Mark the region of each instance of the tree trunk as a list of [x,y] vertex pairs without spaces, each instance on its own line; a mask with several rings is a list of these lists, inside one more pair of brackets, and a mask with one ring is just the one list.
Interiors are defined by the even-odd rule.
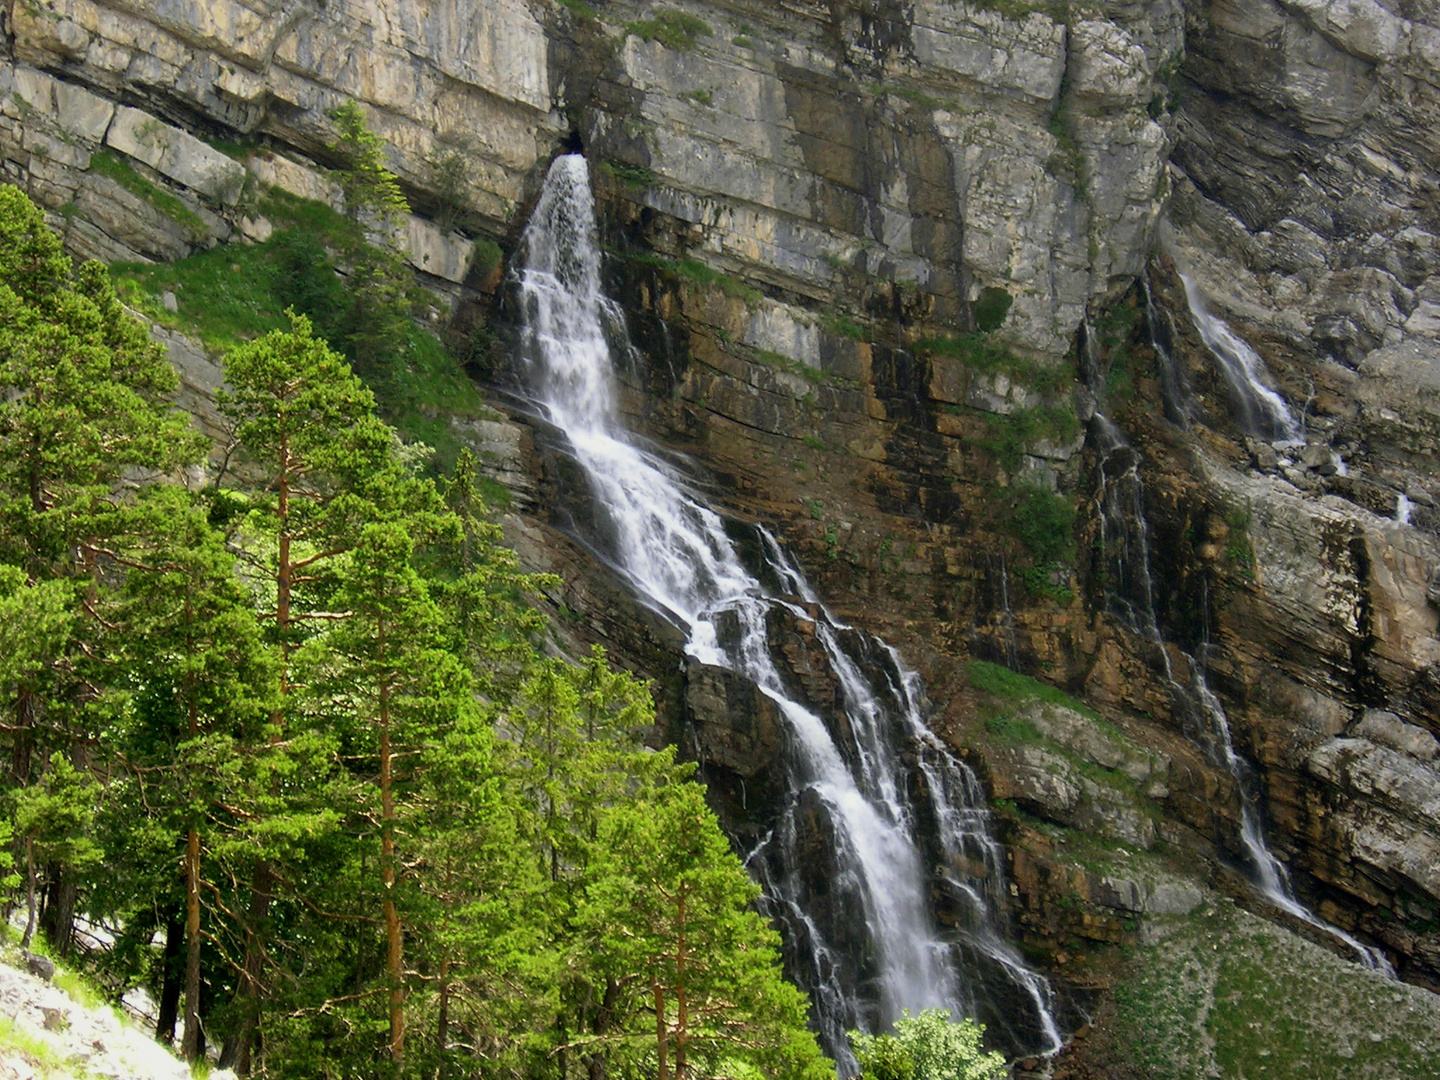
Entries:
[[[192,1064],[199,1059],[200,1051],[200,985],[201,963],[200,914],[200,839],[198,829],[192,825],[187,831],[184,873],[186,892],[185,935],[185,1009],[181,1053],[182,1059]],[[195,678],[191,673],[187,686],[187,724],[189,737],[197,738],[200,730]],[[185,613],[188,627],[193,619],[192,599],[187,591]]]
[[[591,1030],[594,1035],[603,1036],[611,1030],[620,993],[620,985],[613,979],[607,978],[605,992],[597,1008]],[[603,1051],[586,1056],[585,1060],[588,1080],[605,1080],[608,1069],[608,1057]]]
[[652,976],[652,987],[656,1019],[657,1051],[657,1080],[670,1080],[666,1023],[665,1019],[663,991],[658,976]]
[[166,920],[164,949],[161,958],[162,980],[157,1010],[155,1036],[157,1040],[172,1044],[178,1019],[184,973],[183,966],[183,921],[173,914]]
[[10,773],[15,787],[22,788],[28,785],[31,773],[34,744],[34,727],[39,709],[38,698],[32,690],[21,690],[17,697],[15,706],[16,728],[11,749]]
[[260,1005],[264,958],[263,923],[268,917],[271,898],[272,880],[268,861],[258,858],[253,867],[250,903],[245,928],[246,947],[242,970],[235,994],[238,1004],[239,1024],[225,1042],[219,1063],[222,1068],[230,1068],[239,1075],[250,1075],[253,1055],[260,1027]]
[[[387,946],[387,973],[390,984],[389,999],[390,1057],[398,1067],[404,1060],[404,1015],[405,997],[402,928],[395,899],[396,875],[394,834],[395,814],[392,767],[392,752],[389,709],[390,685],[387,680],[381,682],[379,699],[380,741],[380,777],[382,804],[381,850],[381,868],[385,899],[383,904]],[[383,642],[383,626],[379,635]]]
[[61,958],[68,958],[72,952],[74,933],[74,917],[78,899],[78,884],[74,871],[60,863],[47,864],[46,873],[47,884],[40,916],[40,925],[57,956]]
[[199,1059],[202,1049],[200,1030],[201,949],[199,884],[200,860],[200,844],[198,830],[191,828],[187,833],[187,846],[185,866],[186,894],[185,943],[185,1011],[181,1053],[184,1060],[192,1064]]
[[442,1054],[446,1051],[448,1040],[449,1012],[449,960],[442,960],[440,964],[438,987],[437,1049]]
[[23,950],[29,950],[36,924],[37,876],[35,861],[33,837],[27,836],[25,840],[27,877],[26,899],[27,903],[27,918],[21,944]]
[[[260,1019],[260,1001],[264,954],[263,923],[268,917],[274,880],[267,859],[257,858],[253,866],[251,895],[245,929],[246,947],[241,976],[236,988],[240,1016],[239,1027],[227,1037],[219,1061],[221,1068],[231,1068],[239,1075],[249,1075]],[[288,683],[288,670],[292,568],[289,525],[290,475],[291,464],[287,436],[282,433],[278,449],[277,496],[277,516],[276,629],[280,662],[278,676],[278,700],[272,715],[271,747],[283,740]]]

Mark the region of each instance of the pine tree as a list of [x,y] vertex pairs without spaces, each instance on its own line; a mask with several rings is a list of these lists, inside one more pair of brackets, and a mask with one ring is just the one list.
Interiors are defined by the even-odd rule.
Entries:
[[[613,1038],[627,1056],[652,1062],[659,1080],[713,1075],[738,1062],[767,1076],[821,1078],[832,1074],[805,1025],[806,1005],[803,996],[780,975],[778,937],[751,908],[760,890],[746,877],[697,784],[680,779],[608,808],[602,816],[576,922],[593,963],[623,989],[628,1016]],[[653,1026],[647,1041],[639,1029],[647,1017]]]
[[413,281],[398,247],[400,230],[410,209],[396,178],[386,165],[383,140],[368,127],[361,106],[349,99],[331,113],[338,135],[332,146],[344,163],[337,173],[352,231],[341,256],[348,273],[347,288],[351,301],[345,328],[346,343],[358,369],[374,380],[386,380],[394,374],[410,308],[408,294]]
[[[270,740],[274,750],[273,813],[283,820],[298,812],[310,813],[317,839],[340,819],[321,797],[302,810],[282,783],[297,755],[307,755],[313,764],[307,777],[313,791],[321,786],[334,756],[331,734],[322,729],[289,731],[297,690],[292,677],[295,651],[345,613],[333,605],[343,566],[367,522],[396,519],[422,490],[399,464],[394,433],[374,416],[374,398],[341,357],[313,335],[308,319],[293,313],[291,330],[273,332],[231,351],[224,364],[230,390],[220,397],[220,406],[234,424],[234,447],[240,466],[259,478],[265,495],[255,500],[237,536],[251,571],[266,583],[261,619],[267,623],[278,670],[277,696],[270,723]],[[289,829],[278,823],[276,852],[257,852],[248,906],[245,956],[238,996],[239,1019],[223,1058],[240,1072],[249,1072],[264,983],[265,928],[279,878],[271,854],[295,849]]]
[[[219,924],[218,883],[205,877],[201,857],[208,853],[215,869],[226,879],[235,872],[233,855],[224,866],[213,860],[216,845],[243,848],[243,808],[252,802],[254,771],[246,761],[265,745],[264,725],[274,706],[274,659],[263,648],[252,595],[236,577],[235,557],[209,519],[209,505],[182,489],[158,484],[144,492],[133,511],[128,573],[113,617],[127,629],[119,662],[138,691],[108,744],[120,778],[109,795],[114,835],[140,862],[97,897],[97,903],[123,903],[127,891],[132,906],[119,921],[143,934],[141,949],[150,939],[144,912],[164,909],[177,942],[183,925],[183,964],[166,973],[161,989],[159,1033],[167,1037],[175,1020],[174,1001],[184,1000],[184,1058],[193,1061],[201,1054],[202,908],[209,919],[212,941],[227,932]],[[154,864],[173,868],[173,843],[183,837],[181,878],[184,919],[169,916],[170,906],[156,899],[169,891],[167,872],[151,885]],[[154,830],[148,845],[136,831]]]
[[[8,699],[11,779],[21,785],[34,781],[34,763],[53,759],[56,751],[83,772],[86,749],[126,692],[109,683],[104,639],[115,630],[101,614],[117,567],[126,558],[114,541],[122,533],[131,498],[121,482],[143,473],[163,474],[199,459],[203,444],[167,399],[177,382],[163,350],[117,301],[104,268],[93,261],[74,269],[33,204],[16,188],[0,185],[0,561],[22,569],[28,588],[66,581],[74,614],[64,646],[29,668]],[[73,865],[56,865],[49,876],[42,919],[58,951],[68,951],[78,888]]]

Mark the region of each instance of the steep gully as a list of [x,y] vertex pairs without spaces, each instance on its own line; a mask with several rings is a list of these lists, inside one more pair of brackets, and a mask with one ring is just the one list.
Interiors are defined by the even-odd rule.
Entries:
[[[516,281],[523,311],[522,365],[537,413],[562,435],[587,481],[601,535],[591,548],[651,607],[684,631],[689,662],[726,668],[752,682],[784,716],[788,797],[777,821],[746,861],[764,888],[768,911],[786,931],[796,977],[811,993],[823,1042],[843,1062],[848,1060],[845,1030],[882,1027],[905,1011],[941,1006],[986,1021],[996,1042],[1012,1053],[1053,1053],[1062,1044],[1050,988],[1005,941],[999,898],[1004,881],[1002,850],[993,837],[983,794],[970,770],[950,756],[922,721],[920,684],[889,645],[833,619],[775,538],[756,526],[760,566],[748,566],[727,522],[704,503],[681,469],[625,432],[617,417],[612,344],[626,345],[620,309],[600,291],[600,260],[586,160],[572,153],[555,159],[523,239],[523,266]],[[775,619],[810,623],[840,691],[838,703],[807,700],[777,664],[768,631]],[[818,833],[834,859],[829,879],[819,886],[803,865],[802,850]],[[957,916],[943,933],[931,913],[930,891],[938,887]]]
[[[1186,734],[1213,763],[1233,776],[1240,795],[1240,838],[1252,882],[1266,902],[1297,921],[1341,943],[1364,965],[1394,978],[1395,972],[1384,953],[1318,918],[1296,898],[1287,870],[1265,842],[1262,807],[1253,768],[1235,749],[1226,711],[1205,677],[1208,634],[1194,656],[1164,638],[1159,624],[1150,559],[1150,538],[1140,457],[1121,429],[1097,407],[1087,434],[1097,455],[1096,503],[1110,612],[1131,633],[1146,642]],[[1191,319],[1228,383],[1237,420],[1247,435],[1282,445],[1304,444],[1301,424],[1265,378],[1263,360],[1218,317],[1209,310],[1203,294],[1189,276],[1181,275]],[[1188,411],[1167,349],[1159,312],[1147,290],[1147,318],[1167,396],[1167,411],[1182,420]],[[1104,381],[1093,346],[1094,336],[1087,325],[1083,356],[1085,383],[1102,406]],[[1171,650],[1189,671],[1188,685],[1177,676]]]

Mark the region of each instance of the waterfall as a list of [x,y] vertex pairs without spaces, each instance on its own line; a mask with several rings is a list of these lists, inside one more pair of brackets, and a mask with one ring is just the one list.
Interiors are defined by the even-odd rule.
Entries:
[[1217,360],[1231,390],[1238,412],[1237,419],[1246,434],[1278,443],[1293,444],[1303,442],[1302,430],[1285,401],[1266,381],[1264,362],[1252,348],[1232,332],[1225,322],[1211,312],[1203,294],[1191,278],[1180,274],[1190,312],[1204,343]]
[[[763,529],[756,535],[769,591],[744,562],[720,515],[706,505],[682,471],[626,432],[618,416],[612,345],[624,332],[618,309],[602,292],[593,199],[584,157],[566,154],[554,161],[523,239],[524,259],[516,281],[523,309],[522,363],[535,403],[566,440],[589,485],[604,559],[642,599],[683,630],[689,659],[740,673],[774,702],[787,728],[788,799],[773,828],[745,861],[765,891],[767,910],[782,927],[827,1050],[846,1066],[853,1064],[844,1034],[849,1028],[878,1029],[907,1010],[941,1007],[983,1019],[1011,1052],[1054,1052],[1061,1044],[1047,982],[1026,968],[999,930],[1003,864],[979,785],[969,770],[949,755],[923,722],[918,681],[889,646],[832,618],[782,547]],[[772,650],[767,628],[775,616],[812,622],[844,709],[823,710],[794,693]],[[957,910],[956,926],[942,932],[932,911],[931,893],[940,888]],[[816,839],[834,871],[818,888],[814,880]]]
[[[1089,436],[1098,458],[1096,508],[1100,532],[1100,566],[1110,611],[1129,631],[1150,643],[1185,732],[1214,764],[1225,769],[1235,779],[1241,799],[1240,841],[1247,857],[1253,882],[1269,904],[1346,945],[1365,966],[1393,976],[1393,970],[1382,951],[1367,946],[1343,930],[1322,921],[1296,899],[1286,869],[1269,849],[1263,833],[1261,805],[1252,767],[1234,748],[1227,713],[1208,683],[1203,662],[1210,645],[1203,641],[1197,657],[1164,640],[1158,622],[1150,560],[1150,541],[1139,455],[1118,427],[1097,411],[1091,421]],[[1185,660],[1190,673],[1188,684],[1177,679],[1170,650]]]
[[1190,404],[1190,392],[1185,379],[1175,359],[1173,345],[1173,329],[1168,312],[1156,304],[1148,274],[1140,277],[1145,301],[1146,322],[1150,340],[1156,354],[1157,369],[1166,418],[1181,428],[1188,429],[1191,421]]

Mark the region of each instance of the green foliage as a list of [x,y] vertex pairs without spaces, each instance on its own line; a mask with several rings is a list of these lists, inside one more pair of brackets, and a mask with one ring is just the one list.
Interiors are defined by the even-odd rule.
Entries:
[[651,19],[632,22],[626,25],[626,33],[640,37],[647,42],[657,41],[667,48],[685,50],[694,48],[700,37],[713,34],[710,25],[694,15],[671,9],[662,9]]
[[994,11],[1011,20],[1022,21],[1038,13],[1060,22],[1068,20],[1072,8],[1068,0],[980,0],[977,6],[983,9]]
[[199,241],[205,238],[209,231],[204,221],[177,196],[158,187],[139,174],[122,155],[107,148],[96,151],[91,156],[89,169],[114,181],[131,193],[139,197],[161,213],[187,230],[192,241]]
[[682,100],[688,100],[708,107],[713,105],[713,100],[711,91],[704,89],[698,89],[683,92],[680,96]]
[[1227,528],[1225,557],[1227,562],[1243,576],[1254,579],[1256,560],[1253,545],[1248,534],[1252,518],[1250,507],[1231,504],[1224,507],[1222,516]]
[[[1159,1080],[1187,1080],[1202,1076],[1266,1075],[1286,1080],[1332,1077],[1360,1080],[1430,1076],[1440,1047],[1440,1013],[1433,996],[1405,984],[1383,981],[1377,976],[1226,902],[1205,906],[1188,916],[1165,919],[1153,944],[1136,947],[1115,992],[1117,1043],[1141,1075]],[[1315,1001],[1324,999],[1327,1008],[1317,1011]]]
[[726,295],[744,300],[748,304],[757,303],[762,297],[758,291],[698,260],[687,259],[678,261],[673,264],[673,271],[679,276],[699,286],[717,288]]
[[1053,366],[1037,364],[1016,354],[1011,344],[1002,336],[977,332],[953,337],[925,339],[915,343],[916,350],[929,356],[955,359],[972,371],[988,374],[1003,374],[1046,397],[1052,397],[1068,389],[1071,381],[1069,373]]
[[1074,527],[1076,515],[1075,507],[1064,496],[1037,485],[1021,485],[1010,491],[1010,526],[1016,536],[1040,562],[1072,562],[1075,557]]
[[1008,413],[981,412],[980,417],[989,430],[988,435],[979,442],[1007,471],[1013,473],[1022,465],[1024,457],[1037,442],[1044,441],[1062,445],[1073,440],[1080,434],[1079,420],[1073,407],[1067,406],[1040,406],[1032,408],[1018,408]]
[[977,329],[983,333],[989,333],[999,329],[1008,314],[1013,302],[1013,297],[1007,290],[988,286],[981,290],[979,297],[973,302],[973,313]]
[[862,1071],[862,1080],[997,1080],[1006,1075],[1007,1067],[1003,1054],[981,1050],[984,1027],[968,1019],[953,1021],[947,1010],[929,1008],[913,1018],[906,1013],[893,1024],[894,1034],[873,1036],[851,1031],[849,1038]]
[[0,187],[0,524],[0,557],[29,568],[33,575],[71,576],[79,545],[107,527],[119,509],[107,500],[112,489],[129,470],[164,470],[199,458],[200,443],[167,400],[177,381],[164,351],[121,306],[102,266],[90,261],[74,271],[36,208],[17,189]]
[[[262,198],[261,209],[279,228],[264,244],[225,244],[172,264],[123,264],[112,268],[117,290],[126,302],[160,323],[198,336],[208,348],[219,352],[288,325],[287,307],[309,318],[318,336],[347,349],[351,298],[337,273],[335,257],[351,243],[352,223],[329,207],[273,189]],[[460,453],[460,443],[441,415],[463,418],[481,414],[483,405],[475,385],[433,336],[407,317],[398,323],[399,336],[384,370],[372,373],[372,386],[384,414],[407,439],[435,447],[437,468],[447,468]],[[484,240],[476,242],[476,258],[499,257],[499,248]],[[177,311],[170,312],[161,301],[165,292],[174,294]]]
[[865,329],[847,316],[840,314],[830,314],[821,319],[821,325],[828,331],[841,337],[856,341],[867,341],[868,335]]
[[467,191],[471,163],[460,150],[451,145],[427,159],[430,176],[430,186],[435,194],[436,202],[435,223],[441,230],[448,231],[455,228],[463,222],[467,215]]
[[1184,57],[1183,53],[1176,53],[1165,60],[1156,68],[1155,79],[1162,85],[1163,90],[1156,94],[1147,107],[1148,113],[1152,119],[1157,119],[1177,112],[1183,102],[1183,84],[1181,80],[1180,71]]
[[483,277],[487,276],[502,265],[503,253],[498,243],[488,237],[481,237],[476,240],[473,246],[471,262],[471,270]]
[[352,99],[348,99],[329,114],[336,126],[337,137],[330,147],[340,155],[344,165],[336,174],[343,193],[347,213],[353,220],[362,221],[369,226],[387,230],[396,228],[410,209],[394,173],[389,170],[385,156],[385,142],[368,127],[362,108]]
[[1136,296],[1128,295],[1107,308],[1096,321],[1094,328],[1102,361],[1103,391],[1106,402],[1122,408],[1133,400],[1136,392],[1138,358],[1136,354],[1136,344],[1139,339],[1144,313]]
[[765,1074],[821,1079],[831,1072],[804,1026],[805,999],[779,976],[779,938],[750,907],[760,890],[745,875],[698,787],[685,781],[661,784],[649,797],[610,807],[598,820],[597,843],[576,917],[588,954],[616,981],[632,987],[630,1009],[636,1023],[622,1055],[645,1060],[657,1039],[679,1075],[712,1075],[728,1060],[745,1062]]
[[1073,183],[1077,197],[1082,200],[1088,199],[1088,182],[1085,159],[1081,151],[1069,100],[1069,88],[1068,79],[1062,79],[1062,85],[1056,99],[1056,104],[1047,124],[1047,130],[1056,141],[1057,151],[1046,165],[1054,175],[1067,175]]
[[638,191],[654,186],[658,179],[655,173],[648,168],[624,162],[602,161],[599,165],[600,169],[615,177],[628,188]]
[[48,769],[39,782],[12,793],[14,830],[39,862],[48,862],[71,871],[82,871],[100,864],[104,854],[94,837],[94,810],[101,786],[76,768],[58,751],[50,759]]

